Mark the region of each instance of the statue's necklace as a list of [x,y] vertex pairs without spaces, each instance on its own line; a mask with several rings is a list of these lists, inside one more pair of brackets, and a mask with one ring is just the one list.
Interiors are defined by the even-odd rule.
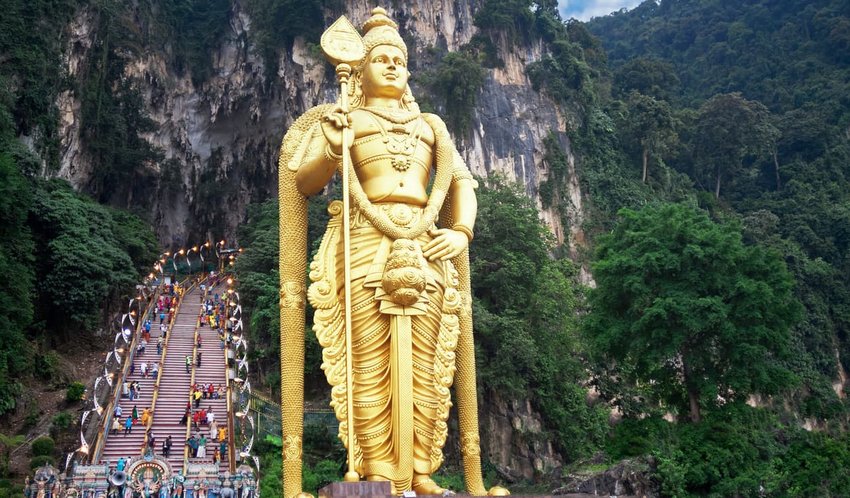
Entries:
[[[391,163],[394,169],[400,172],[406,172],[411,167],[411,158],[415,151],[421,135],[422,121],[420,121],[408,132],[404,125],[419,118],[420,113],[406,113],[406,115],[398,115],[373,108],[363,108],[371,114],[380,131],[388,152],[392,156]],[[394,124],[389,134],[382,122],[376,116],[384,119]]]
[[404,125],[413,121],[420,117],[420,112],[412,112],[399,109],[383,107],[363,107],[362,109],[376,116],[378,116],[392,123]]

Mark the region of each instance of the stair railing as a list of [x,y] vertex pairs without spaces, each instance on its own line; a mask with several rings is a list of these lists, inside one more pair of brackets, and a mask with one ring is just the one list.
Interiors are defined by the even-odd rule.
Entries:
[[148,316],[153,305],[157,300],[161,292],[161,284],[149,301],[145,311],[137,317],[136,330],[132,341],[128,346],[129,350],[121,372],[117,379],[112,397],[104,408],[105,412],[99,432],[94,444],[94,449],[90,454],[90,458],[89,463],[95,463],[100,461],[103,449],[109,436],[114,415],[114,407],[119,404],[123,382],[127,377],[130,366],[134,360],[144,321]]

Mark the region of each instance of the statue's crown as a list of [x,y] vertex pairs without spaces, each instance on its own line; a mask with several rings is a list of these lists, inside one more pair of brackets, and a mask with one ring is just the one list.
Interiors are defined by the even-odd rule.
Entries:
[[372,11],[371,17],[365,21],[362,28],[365,53],[368,55],[373,48],[380,45],[389,45],[399,48],[407,59],[408,55],[407,46],[398,31],[398,24],[388,16],[386,10],[380,7],[375,7]]

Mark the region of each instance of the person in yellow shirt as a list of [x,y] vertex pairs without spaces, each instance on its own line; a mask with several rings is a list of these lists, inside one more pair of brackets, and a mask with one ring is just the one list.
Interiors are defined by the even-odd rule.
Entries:
[[225,427],[222,427],[218,429],[218,438],[219,442],[222,442],[226,440],[226,437],[227,431]]
[[151,420],[151,414],[149,409],[145,408],[141,416],[141,422],[143,427],[148,427]]

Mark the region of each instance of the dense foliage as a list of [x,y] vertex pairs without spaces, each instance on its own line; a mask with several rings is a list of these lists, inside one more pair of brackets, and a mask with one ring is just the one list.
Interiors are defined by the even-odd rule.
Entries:
[[[237,261],[234,269],[238,279],[242,300],[248,312],[247,329],[252,342],[251,354],[253,362],[264,387],[279,395],[280,376],[279,275],[279,224],[278,220],[279,206],[277,200],[272,199],[249,207],[247,221],[240,229],[239,235],[241,244],[248,248]],[[308,392],[322,392],[325,382],[323,373],[318,366],[321,362],[320,348],[314,334],[308,329],[305,334],[306,340],[305,384]],[[308,246],[311,254],[317,250],[328,216],[326,209],[327,197],[317,196],[310,199],[308,207]],[[312,308],[307,303],[307,328],[311,325]]]
[[794,422],[788,423],[768,411],[735,402],[708,413],[701,424],[674,424],[657,417],[627,419],[616,426],[605,450],[615,459],[651,454],[655,460],[660,494],[665,497],[730,496],[835,497],[844,495],[850,482],[850,443],[836,434],[805,431]]
[[[65,181],[40,179],[39,173],[58,170],[58,158],[55,147],[56,111],[51,103],[65,86],[59,66],[60,40],[59,32],[74,12],[77,2],[33,2],[13,1],[4,6],[4,15],[0,21],[0,49],[5,61],[0,67],[0,231],[4,243],[0,247],[0,267],[6,283],[0,291],[0,416],[14,410],[23,385],[34,372],[43,380],[50,380],[57,367],[56,355],[52,348],[63,344],[79,334],[92,332],[100,326],[106,310],[131,293],[140,273],[157,255],[155,238],[150,227],[135,215],[101,205],[76,192]],[[33,136],[37,156],[16,137],[21,135]],[[124,153],[120,143],[111,142],[103,149],[106,154]],[[68,397],[79,398],[79,385]],[[114,98],[103,89],[100,96],[109,99]],[[130,116],[109,116],[113,119],[134,119]],[[99,104],[104,112],[108,107],[108,100]],[[110,109],[110,113],[121,113],[129,109]],[[124,168],[130,170],[136,167],[135,163]],[[112,120],[108,126],[121,126]]]
[[[486,72],[482,64],[484,60],[484,54],[478,54],[469,46],[458,52],[451,52],[444,55],[433,69],[424,71],[416,80],[424,85],[437,103],[449,129],[460,135],[466,133],[473,116],[477,96],[485,79]],[[432,110],[425,107],[426,111]]]
[[[844,426],[848,407],[830,386],[850,364],[850,311],[848,219],[850,147],[847,134],[850,71],[846,48],[850,16],[844,1],[708,2],[698,0],[648,1],[632,11],[599,18],[590,23],[562,22],[547,4],[528,0],[487,0],[476,14],[475,25],[497,37],[504,33],[510,41],[541,39],[547,48],[541,59],[526,66],[531,83],[561,104],[576,159],[576,169],[590,209],[584,228],[594,235],[612,230],[621,207],[626,218],[609,236],[600,238],[599,262],[594,266],[600,289],[593,294],[587,331],[617,363],[595,361],[601,391],[619,393],[618,401],[627,415],[641,417],[658,409],[691,412],[683,382],[682,339],[703,339],[702,390],[697,407],[711,408],[701,424],[669,425],[678,446],[647,437],[639,454],[659,454],[658,472],[664,496],[756,494],[760,492],[791,496],[839,496],[844,474],[817,482],[817,473],[834,475],[833,469],[816,458],[803,474],[790,471],[796,450],[818,448],[842,460],[848,448],[834,434],[810,435],[789,425],[778,427],[757,423],[768,411],[717,407],[718,393],[727,401],[748,392],[776,392],[793,379],[802,384],[788,395],[793,416],[811,417],[821,427]],[[566,161],[556,136],[550,135],[544,143],[544,161],[551,174],[540,190],[543,206],[559,208],[562,170]],[[687,233],[720,243],[713,252],[724,255],[711,263],[688,252]],[[707,308],[700,308],[702,290],[722,288],[724,279],[733,292]],[[711,213],[695,216],[693,208],[637,209],[662,200],[702,206]],[[724,430],[745,436],[718,442],[711,434]],[[719,379],[730,373],[743,383],[730,390]],[[654,240],[656,249],[641,253],[638,240]],[[744,333],[771,316],[773,326]],[[736,319],[729,304],[747,302]],[[728,427],[717,423],[725,416],[735,419]],[[665,289],[675,295],[658,298]]]
[[[641,395],[681,415],[688,413],[692,421],[700,421],[702,408],[745,398],[753,394],[776,394],[790,387],[793,377],[786,366],[790,353],[790,329],[799,318],[799,305],[791,296],[792,279],[777,253],[759,247],[743,245],[739,226],[712,222],[706,213],[685,205],[665,204],[636,211],[621,210],[622,219],[611,233],[599,238],[593,270],[598,287],[590,293],[590,311],[585,327],[594,350],[603,355],[600,363],[609,366],[599,377],[617,376],[642,388]],[[628,409],[633,400],[619,403],[627,413],[637,415],[647,410],[646,406]]]
[[537,210],[518,185],[508,183],[499,177],[492,177],[482,182],[478,191],[479,211],[474,240],[470,250],[471,271],[473,275],[474,321],[480,377],[484,389],[512,397],[529,397],[545,417],[552,441],[569,460],[589,455],[604,436],[606,415],[602,409],[589,406],[585,403],[586,390],[580,386],[586,372],[578,358],[581,350],[576,321],[579,298],[576,294],[576,267],[567,259],[550,259],[549,252],[553,247],[550,233],[538,217]]
[[246,6],[254,24],[251,34],[255,46],[265,64],[265,73],[268,80],[273,82],[277,77],[281,49],[290,48],[295,37],[304,36],[308,42],[317,43],[326,25],[322,9],[340,7],[340,0],[248,0]]
[[[712,192],[717,202],[700,195],[704,206],[741,219],[745,239],[771,247],[783,256],[795,281],[794,295],[806,307],[802,319],[792,332],[792,370],[802,379],[803,387],[795,396],[804,415],[831,418],[846,411],[829,385],[837,376],[836,353],[843,368],[850,366],[850,285],[845,277],[850,269],[846,255],[850,249],[850,142],[845,132],[850,119],[847,102],[850,62],[841,53],[850,17],[843,2],[823,0],[815,2],[796,1],[727,3],[687,1],[646,2],[632,11],[595,19],[587,27],[601,39],[608,52],[613,74],[611,99],[599,112],[615,116],[612,135],[619,137],[629,159],[622,164],[640,164],[640,153],[630,152],[653,123],[638,128],[635,102],[655,103],[657,116],[671,114],[660,130],[678,138],[666,145],[648,170],[649,196],[670,199],[669,178],[688,178],[697,191]],[[636,207],[640,204],[616,202],[602,207]],[[596,160],[591,153],[584,162]]]

